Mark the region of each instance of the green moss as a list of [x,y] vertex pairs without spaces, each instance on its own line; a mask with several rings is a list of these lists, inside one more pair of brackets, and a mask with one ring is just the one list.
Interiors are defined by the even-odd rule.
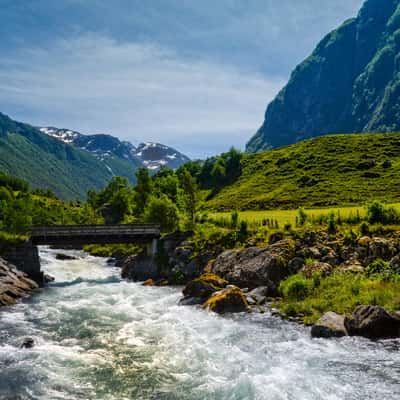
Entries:
[[245,296],[240,288],[236,287],[230,287],[220,291],[211,296],[203,305],[203,308],[219,313],[230,312],[235,312],[246,311],[248,308],[248,304]]

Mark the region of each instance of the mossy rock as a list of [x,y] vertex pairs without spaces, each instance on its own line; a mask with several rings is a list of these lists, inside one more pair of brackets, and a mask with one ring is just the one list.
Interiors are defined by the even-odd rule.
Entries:
[[250,310],[245,296],[241,289],[235,286],[230,286],[215,293],[203,304],[203,308],[208,309],[217,313],[221,314],[229,312],[231,313],[238,312],[244,312]]
[[156,286],[156,284],[153,279],[146,279],[148,280],[144,281],[142,285],[145,286]]
[[215,292],[220,290],[224,288],[228,285],[228,282],[215,274],[207,273],[189,282],[183,290],[184,298],[190,297],[194,297],[199,298],[206,299],[210,296]]

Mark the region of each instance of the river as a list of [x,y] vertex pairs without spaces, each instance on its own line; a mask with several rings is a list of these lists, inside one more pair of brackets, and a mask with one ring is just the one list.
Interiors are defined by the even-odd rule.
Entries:
[[[234,315],[222,317],[195,307],[177,306],[181,290],[168,287],[159,288],[147,287],[121,280],[117,268],[107,265],[104,259],[92,257],[78,251],[68,252],[77,256],[79,260],[57,261],[54,250],[41,248],[42,268],[56,277],[56,282],[15,306],[0,310],[0,400],[45,399],[51,400],[100,399],[115,400],[134,399],[147,400],[197,399],[236,400],[248,399],[289,400],[400,399],[400,341],[375,342],[357,338],[327,340],[310,338],[309,329],[280,319],[269,314]],[[37,345],[31,349],[19,349],[20,345],[25,337],[33,337]]]

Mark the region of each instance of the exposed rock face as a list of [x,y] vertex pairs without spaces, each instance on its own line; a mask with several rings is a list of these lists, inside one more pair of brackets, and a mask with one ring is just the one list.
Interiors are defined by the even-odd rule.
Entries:
[[400,337],[400,315],[389,313],[383,308],[378,306],[362,305],[356,308],[350,317],[346,317],[344,323],[349,335],[354,336],[363,336],[371,339],[392,338]]
[[217,313],[221,314],[229,312],[229,313],[244,312],[250,310],[245,296],[241,289],[235,286],[230,286],[215,293],[203,304],[203,308],[208,309]]
[[228,250],[218,256],[211,266],[211,271],[232,283],[240,287],[254,288],[260,286],[268,286],[271,292],[275,292],[281,280],[289,276],[288,261],[294,257],[295,247],[294,242],[290,240],[282,240],[264,248],[254,247],[241,250]]
[[395,132],[400,129],[399,100],[399,66],[395,61],[399,51],[398,31],[400,24],[399,13],[400,7],[397,0],[366,0],[357,17],[346,21],[337,29],[327,35],[318,45],[312,54],[294,70],[288,83],[268,106],[263,125],[247,145],[247,151],[254,152],[274,147],[284,146],[306,138],[332,133],[369,132]]
[[345,317],[336,313],[332,312],[327,312],[318,320],[311,330],[311,335],[314,337],[330,338],[331,337],[341,337],[347,335],[347,331],[345,327]]
[[18,299],[22,297],[26,296],[39,287],[36,282],[30,279],[24,272],[20,271],[13,265],[0,258],[0,306],[3,306],[15,304]]

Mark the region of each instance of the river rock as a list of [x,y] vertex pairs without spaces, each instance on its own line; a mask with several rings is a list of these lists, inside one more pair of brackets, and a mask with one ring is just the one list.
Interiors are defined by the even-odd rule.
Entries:
[[148,279],[141,284],[144,286],[156,286],[156,284],[153,279]]
[[28,337],[24,339],[20,347],[20,348],[29,349],[34,347],[35,343],[34,339],[30,337]]
[[151,279],[156,280],[161,278],[160,273],[155,257],[147,256],[144,252],[139,254],[127,257],[122,263],[121,270],[121,276],[125,279],[129,279],[135,281],[146,281],[147,279]]
[[233,313],[240,312],[249,311],[249,306],[247,302],[246,297],[240,288],[229,284],[226,288],[214,293],[203,305],[203,308],[213,311],[220,314],[227,313]]
[[344,324],[345,318],[343,315],[338,314],[334,312],[327,312],[317,321],[315,325],[312,326],[311,333],[312,337],[320,337],[325,338],[346,336],[347,332]]
[[228,281],[240,287],[247,287],[251,289],[261,286],[268,286],[271,292],[276,292],[279,284],[281,280],[286,278],[290,273],[288,266],[288,262],[294,257],[295,246],[293,240],[283,240],[269,246],[261,248],[255,247],[244,249],[226,251],[219,255],[212,264],[211,269],[212,272],[222,277]]
[[246,297],[249,304],[256,305],[261,305],[265,303],[268,295],[268,287],[266,286],[262,286],[257,288],[256,288],[246,294]]
[[38,288],[38,284],[29,278],[24,272],[20,271],[13,265],[0,258],[0,306],[3,306],[15,304],[18,299],[22,297],[26,296]]
[[56,259],[59,260],[77,260],[77,257],[62,253],[57,253],[56,255]]
[[354,336],[361,336],[373,339],[392,338],[396,338],[400,337],[400,316],[394,313],[390,313],[383,308],[378,306],[366,305],[361,305],[356,308],[351,316],[345,318],[344,324],[349,335]]

